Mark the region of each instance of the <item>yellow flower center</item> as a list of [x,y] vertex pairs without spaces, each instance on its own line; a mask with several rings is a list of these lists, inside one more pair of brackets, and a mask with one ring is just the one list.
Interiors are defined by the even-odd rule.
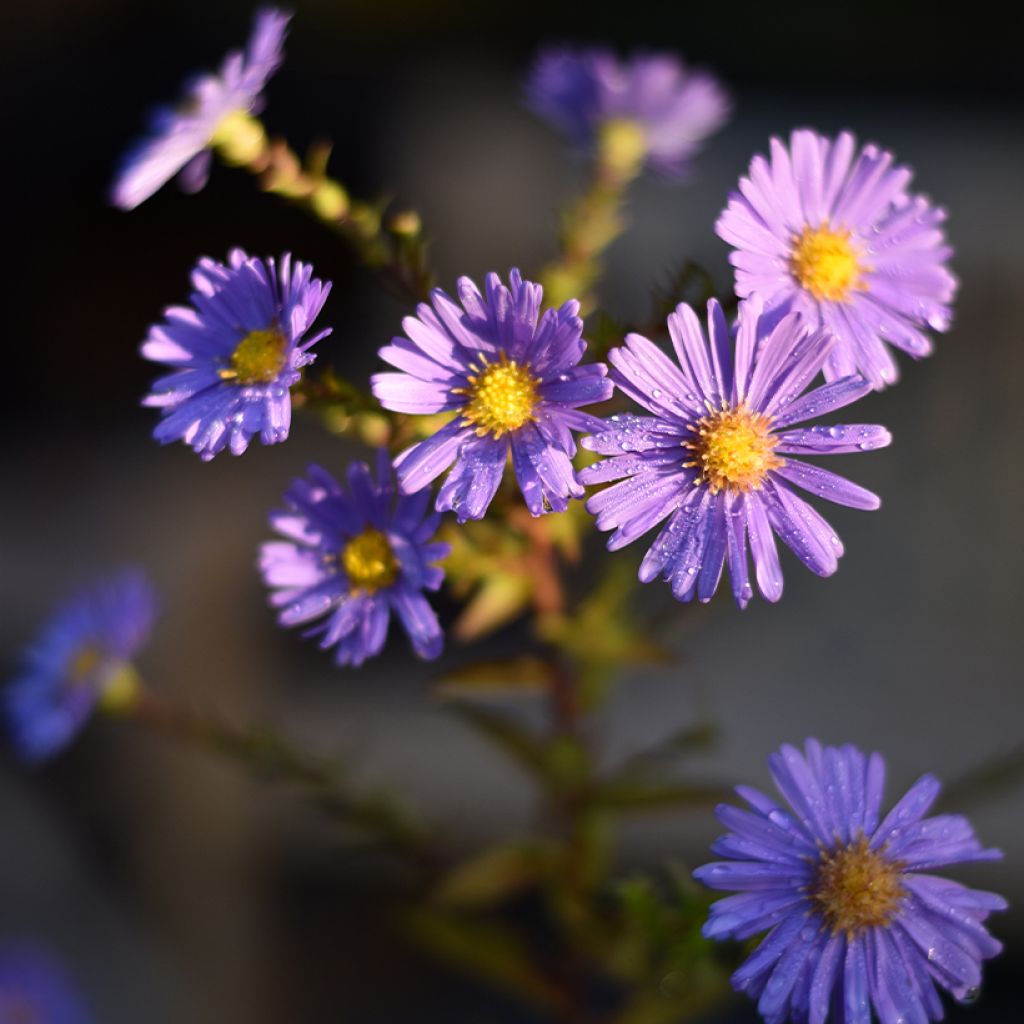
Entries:
[[886,859],[881,852],[870,849],[867,838],[862,835],[850,844],[833,851],[823,851],[815,879],[810,890],[812,900],[816,903],[834,933],[845,933],[848,937],[867,928],[888,925],[906,893],[901,881],[901,862]]
[[387,537],[381,532],[373,528],[369,528],[346,543],[340,557],[341,563],[353,589],[371,593],[393,584],[398,576],[399,566]]
[[644,128],[638,122],[625,118],[609,120],[602,125],[599,134],[599,144],[602,163],[609,169],[629,179],[639,172],[647,152],[647,137]]
[[476,426],[477,436],[493,435],[497,439],[507,432],[517,429],[533,418],[534,410],[539,400],[537,392],[538,380],[531,374],[528,364],[521,365],[502,352],[497,362],[489,364],[482,355],[480,368],[472,367],[474,374],[468,377],[469,387],[453,389],[455,394],[466,394],[468,401],[461,411],[462,418]]
[[827,222],[815,229],[806,225],[801,235],[794,240],[790,261],[792,273],[801,286],[817,299],[841,302],[847,301],[853,291],[863,289],[862,275],[864,268],[861,263],[860,254],[848,231],[829,229]]
[[238,109],[227,113],[218,121],[211,135],[209,144],[217,149],[226,162],[234,166],[244,166],[257,160],[264,152],[268,144],[268,140],[261,122],[246,111]]
[[110,713],[115,713],[129,709],[134,706],[141,691],[141,681],[134,667],[129,663],[105,659],[100,649],[92,646],[83,646],[72,658],[68,667],[68,686],[73,689],[87,686],[96,689],[99,708]]
[[693,458],[683,466],[698,468],[697,486],[707,481],[712,494],[724,489],[743,493],[760,488],[767,472],[783,465],[783,460],[773,454],[778,441],[770,432],[770,419],[765,415],[753,412],[742,404],[710,412],[691,427],[697,437],[682,444],[693,452]]
[[99,707],[108,714],[115,715],[128,712],[136,706],[141,695],[142,682],[134,666],[128,663],[118,663],[105,678],[99,698]]
[[220,370],[220,377],[225,380],[233,380],[243,385],[272,382],[279,374],[286,363],[287,339],[281,331],[275,328],[251,331],[238,344],[231,356],[230,369]]

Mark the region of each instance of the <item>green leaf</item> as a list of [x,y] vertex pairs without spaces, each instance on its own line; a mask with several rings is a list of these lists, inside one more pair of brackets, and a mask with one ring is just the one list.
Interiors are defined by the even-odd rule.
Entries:
[[439,695],[447,697],[480,694],[534,694],[545,691],[553,685],[555,670],[549,662],[535,656],[524,655],[507,659],[476,662],[454,669],[441,678],[434,691]]
[[480,587],[463,611],[452,628],[453,635],[459,640],[465,642],[477,639],[518,617],[529,604],[532,590],[530,582],[526,577],[505,573],[494,575]]
[[491,848],[461,863],[445,876],[433,892],[433,902],[453,907],[488,907],[497,905],[517,895],[545,878],[550,873],[555,853],[548,844],[535,841]]
[[497,745],[511,758],[532,774],[544,776],[547,743],[531,731],[525,724],[492,709],[464,702],[453,702],[449,707],[465,722]]
[[587,777],[590,767],[590,759],[587,749],[579,739],[569,736],[559,736],[547,743],[544,750],[541,768],[545,776],[555,788],[562,790],[570,790],[580,785]]
[[637,752],[624,761],[617,772],[621,775],[631,775],[642,772],[662,771],[664,767],[679,759],[711,749],[718,740],[718,728],[710,723],[698,723],[694,725],[688,725],[670,734],[648,749]]
[[706,784],[674,782],[659,782],[636,778],[621,777],[605,779],[595,785],[591,792],[591,800],[600,807],[621,812],[636,812],[653,811],[683,807],[712,806],[730,797],[733,792],[726,787],[715,784]]
[[570,615],[548,616],[538,621],[538,630],[543,639],[559,647],[581,665],[596,696],[600,695],[602,677],[609,676],[617,666],[625,664],[652,663],[659,664],[670,660],[666,652],[646,634],[635,621],[631,606],[636,590],[635,567],[624,560],[610,560],[605,576]]

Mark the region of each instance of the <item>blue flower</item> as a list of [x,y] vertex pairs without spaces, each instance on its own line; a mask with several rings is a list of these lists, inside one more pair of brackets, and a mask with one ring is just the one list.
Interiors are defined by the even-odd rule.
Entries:
[[333,648],[336,664],[357,666],[379,653],[384,645],[392,611],[398,616],[418,656],[429,659],[439,656],[444,640],[436,615],[422,592],[438,590],[445,574],[436,563],[448,554],[449,545],[433,541],[441,516],[427,513],[430,492],[396,498],[387,452],[379,452],[376,481],[365,463],[356,461],[348,469],[348,494],[332,475],[318,466],[310,466],[305,477],[295,480],[285,495],[286,509],[271,515],[270,524],[289,540],[268,542],[261,547],[260,566],[266,584],[274,590],[270,602],[280,610],[279,621],[285,627],[322,620],[304,635],[319,636],[321,649]]
[[143,404],[160,408],[163,416],[153,435],[161,444],[181,439],[207,461],[227,446],[235,456],[244,452],[254,435],[267,445],[287,439],[291,418],[290,388],[301,378],[300,369],[315,360],[310,348],[331,332],[329,328],[306,338],[325,302],[331,285],[312,277],[312,268],[285,253],[278,266],[273,259],[261,260],[235,248],[226,265],[208,258],[201,259],[192,273],[191,307],[168,307],[163,324],[153,326],[140,352],[147,358],[171,367],[174,371],[156,380]]
[[929,872],[948,865],[1001,858],[999,850],[983,848],[965,817],[948,814],[925,818],[942,787],[932,775],[925,775],[883,816],[884,760],[876,753],[866,756],[854,746],[826,747],[810,738],[803,753],[788,745],[769,758],[772,777],[788,808],[751,787],[736,787],[750,811],[722,804],[716,813],[729,832],[714,844],[713,853],[728,859],[699,868],[694,876],[710,888],[738,893],[714,903],[703,933],[710,938],[744,940],[767,931],[759,947],[732,977],[734,987],[755,999],[767,1024],[822,1024],[829,1017],[843,1024],[871,1024],[872,1006],[881,1024],[921,1024],[944,1017],[936,988],[949,990],[958,1001],[974,999],[981,984],[981,962],[999,953],[1002,948],[982,924],[991,913],[1008,907],[1001,896],[969,888]]
[[78,993],[74,990],[58,964],[49,956],[34,948],[18,946],[2,946],[0,950],[0,1024],[87,1024],[92,1018],[85,1008]]
[[643,336],[632,334],[609,354],[614,384],[652,414],[612,416],[582,445],[607,457],[579,474],[585,485],[620,481],[590,497],[586,508],[596,515],[598,529],[614,531],[607,544],[612,551],[627,545],[667,519],[637,573],[645,584],[662,575],[679,601],[711,600],[727,562],[735,600],[743,608],[752,599],[748,547],[760,593],[771,602],[781,598],[783,581],[775,537],[776,533],[810,570],[823,577],[835,572],[844,547],[830,524],[793,490],[794,485],[819,497],[854,508],[876,509],[880,502],[872,492],[832,472],[794,457],[855,453],[889,445],[891,434],[879,425],[796,426],[851,403],[871,391],[865,379],[853,375],[805,392],[828,356],[833,339],[790,314],[774,325],[764,316],[757,296],[741,304],[734,345],[722,308],[715,299],[708,304],[708,336],[690,307],[682,303],[667,320],[677,363]]
[[604,364],[578,365],[586,348],[575,300],[540,314],[542,286],[524,281],[514,268],[507,289],[496,273],[487,275],[484,296],[468,277],[457,283],[462,308],[440,289],[403,324],[407,337],[396,337],[379,355],[401,373],[379,373],[372,378],[372,391],[386,409],[410,414],[456,413],[453,419],[428,439],[404,451],[395,462],[400,488],[405,494],[421,491],[454,462],[434,505],[438,511],[454,511],[460,522],[483,517],[501,482],[510,451],[514,470],[530,512],[535,516],[567,508],[569,500],[585,494],[570,461],[577,450],[572,430],[591,430],[597,421],[579,408],[609,398],[613,390]]
[[540,53],[526,85],[527,103],[581,147],[592,148],[605,136],[605,143],[634,152],[661,173],[672,176],[683,175],[705,138],[721,127],[729,115],[730,101],[720,83],[708,73],[689,71],[677,56],[670,54],[638,55],[625,62],[603,49],[553,49]]
[[27,652],[22,672],[9,684],[4,694],[4,708],[11,739],[17,753],[27,761],[40,761],[58,752],[74,737],[100,701],[114,707],[131,702],[138,684],[131,660],[147,640],[156,612],[156,599],[148,580],[136,570],[126,569],[113,576],[93,581],[58,608]]
[[769,159],[756,155],[715,225],[718,235],[735,248],[729,259],[736,269],[736,292],[741,298],[758,293],[773,316],[798,311],[810,325],[824,327],[836,340],[823,369],[827,380],[860,373],[879,389],[897,380],[898,372],[889,344],[919,359],[933,350],[926,328],[947,332],[952,318],[951,306],[959,283],[948,267],[952,252],[942,229],[946,211],[907,190],[913,173],[895,162],[893,154],[870,144],[858,151],[854,137],[845,131],[833,139],[805,129],[792,132],[789,146],[776,137],[771,140]]
[[272,8],[258,11],[245,53],[233,50],[225,59],[218,74],[199,75],[188,84],[185,98],[178,107],[159,107],[152,116],[149,135],[126,155],[111,191],[111,202],[124,209],[132,209],[150,197],[180,171],[183,187],[193,192],[202,188],[208,176],[211,146],[226,128],[237,128],[238,119],[260,111],[262,89],[283,60],[282,46],[290,15]]

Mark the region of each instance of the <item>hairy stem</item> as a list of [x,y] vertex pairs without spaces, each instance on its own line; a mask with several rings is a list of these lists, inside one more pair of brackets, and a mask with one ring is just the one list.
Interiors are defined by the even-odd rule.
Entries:
[[544,270],[541,277],[548,303],[556,306],[572,298],[579,299],[583,316],[592,311],[597,303],[593,291],[600,277],[603,253],[625,228],[622,208],[628,187],[640,172],[644,157],[644,143],[640,130],[626,122],[610,122],[600,136],[592,179],[584,194],[568,206],[563,215],[559,257]]
[[261,122],[249,114],[238,114],[224,122],[214,140],[214,152],[229,166],[246,169],[256,177],[262,191],[279,195],[301,207],[344,239],[359,261],[375,273],[390,290],[403,299],[419,302],[428,298],[433,279],[426,261],[426,245],[419,216],[411,210],[386,211],[386,203],[373,204],[351,198],[342,184],[325,173],[331,147],[323,144],[313,148],[304,162],[283,139],[269,139]]
[[435,858],[427,834],[390,796],[378,793],[356,793],[347,789],[340,766],[325,759],[305,753],[269,727],[241,727],[226,723],[179,705],[174,705],[142,690],[134,702],[118,711],[119,716],[128,718],[142,725],[239,762],[259,778],[293,785],[302,789],[307,797],[333,819],[361,830],[388,849],[421,867],[427,867]]

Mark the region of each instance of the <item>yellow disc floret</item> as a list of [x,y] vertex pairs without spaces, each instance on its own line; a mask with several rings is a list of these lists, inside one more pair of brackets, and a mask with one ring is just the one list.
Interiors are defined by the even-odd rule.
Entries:
[[683,442],[683,447],[692,450],[693,458],[683,465],[698,469],[697,485],[707,482],[712,494],[724,489],[737,494],[760,488],[767,473],[783,465],[783,461],[773,453],[778,441],[770,432],[770,419],[765,415],[750,411],[743,403],[734,407],[726,406],[703,417],[692,426],[695,436],[692,440]]
[[131,664],[122,662],[114,665],[104,679],[99,697],[99,707],[106,713],[112,715],[124,714],[136,707],[142,694],[142,682],[136,670]]
[[467,401],[461,412],[462,418],[475,425],[477,436],[490,434],[497,439],[507,432],[520,428],[534,417],[534,411],[539,400],[537,389],[539,381],[531,374],[529,365],[510,360],[502,351],[497,362],[488,363],[482,355],[480,368],[472,367],[474,373],[468,377],[469,387],[454,389],[454,393],[466,395]]
[[851,936],[867,928],[887,925],[892,919],[906,893],[901,881],[902,865],[885,857],[884,852],[871,849],[867,839],[862,835],[848,845],[822,853],[815,878],[810,888],[811,897],[834,932]]
[[341,552],[340,561],[353,589],[371,593],[391,585],[396,581],[400,569],[388,538],[379,530],[369,528],[350,540]]
[[226,162],[233,166],[244,166],[257,160],[267,148],[268,140],[261,122],[244,110],[233,110],[224,115],[216,125],[210,139],[210,145],[217,149]]
[[221,379],[232,380],[244,385],[271,382],[279,375],[286,362],[287,340],[282,332],[275,328],[250,331],[238,344],[231,356],[230,368],[220,371]]
[[798,283],[816,299],[843,302],[847,301],[853,292],[864,289],[862,275],[865,269],[862,265],[860,252],[852,240],[850,232],[845,230],[832,230],[826,222],[817,228],[805,227],[801,235],[794,239],[790,260],[791,271]]
[[640,169],[647,153],[648,144],[646,132],[641,124],[629,119],[624,118],[607,120],[601,127],[599,133],[599,148],[602,162],[608,170],[627,179],[636,175]]
[[85,645],[76,652],[68,664],[67,685],[74,689],[86,687],[96,690],[98,706],[103,710],[110,713],[122,712],[134,706],[141,691],[141,680],[131,663],[111,659],[95,646]]

